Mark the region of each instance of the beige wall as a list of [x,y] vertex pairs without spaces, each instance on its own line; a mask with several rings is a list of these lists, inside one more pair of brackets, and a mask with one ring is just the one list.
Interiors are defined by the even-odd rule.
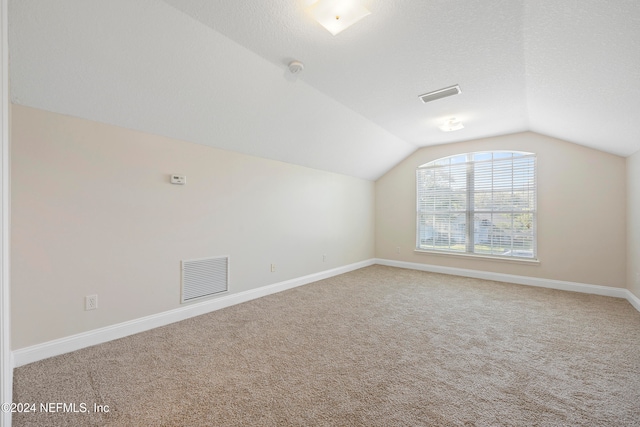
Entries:
[[640,299],[640,151],[626,159],[627,169],[627,200],[628,234],[627,273],[627,283],[628,289]]
[[[17,349],[179,307],[180,260],[220,255],[231,256],[231,292],[239,292],[374,257],[618,287],[627,287],[640,297],[640,221],[640,152],[626,159],[530,132],[421,149],[388,172],[377,183],[202,146],[20,106],[12,106],[12,348]],[[415,253],[415,167],[435,159],[462,152],[500,149],[530,151],[538,153],[538,245],[539,265]],[[99,294],[99,310],[84,312],[84,295]],[[170,173],[187,174],[187,186],[173,186],[167,181]],[[271,263],[278,265],[275,274],[268,271]],[[627,213],[629,242],[625,238]]]
[[[16,349],[180,307],[180,260],[222,255],[230,255],[230,292],[238,292],[372,258],[374,245],[374,182],[239,154],[20,106],[12,106],[12,348]],[[98,294],[99,309],[84,312],[84,295]],[[170,185],[168,176],[174,172],[187,175],[187,186]],[[276,263],[276,272],[270,273],[270,263]]]
[[[376,257],[380,258],[450,267],[470,269],[617,287],[626,287],[626,260],[625,159],[620,157],[530,132],[424,148],[414,153],[378,180],[376,184]],[[538,169],[538,256],[540,263],[536,265],[447,255],[436,255],[414,252],[416,237],[415,168],[430,161],[455,154],[483,150],[513,150],[537,153]],[[395,253],[400,246],[400,254]]]

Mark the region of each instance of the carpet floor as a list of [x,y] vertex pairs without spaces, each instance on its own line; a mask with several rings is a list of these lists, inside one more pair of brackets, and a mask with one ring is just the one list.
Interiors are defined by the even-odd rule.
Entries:
[[[17,368],[14,375],[14,401],[39,405],[36,413],[14,413],[14,426],[478,426],[640,426],[640,314],[626,300],[394,268],[376,265],[163,327]],[[76,412],[40,412],[41,403],[74,403]]]

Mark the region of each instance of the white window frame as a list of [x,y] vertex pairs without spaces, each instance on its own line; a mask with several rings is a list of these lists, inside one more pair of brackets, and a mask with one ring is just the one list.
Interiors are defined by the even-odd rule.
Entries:
[[[537,161],[535,153],[516,151],[497,150],[456,154],[441,158],[419,166],[416,170],[416,252],[486,257],[507,260],[537,262]],[[482,207],[475,208],[475,198],[489,196],[491,202]],[[476,245],[475,241],[481,233],[488,243]],[[503,197],[510,194],[509,204],[503,201],[493,202],[498,198]],[[483,183],[483,188],[476,191],[475,182]],[[447,188],[437,188],[436,179]],[[513,222],[526,218],[526,224]],[[512,223],[505,222],[503,218],[510,218]],[[484,226],[483,230],[480,225],[480,220]],[[441,200],[441,207],[436,207]],[[502,218],[502,223],[495,225]]]

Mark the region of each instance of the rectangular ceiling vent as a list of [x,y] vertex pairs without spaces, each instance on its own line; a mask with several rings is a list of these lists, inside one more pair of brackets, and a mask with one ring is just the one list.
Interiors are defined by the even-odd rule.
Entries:
[[217,257],[182,261],[182,289],[181,302],[183,303],[191,301],[224,292],[228,290],[228,256]]
[[440,99],[450,96],[456,95],[461,93],[460,87],[456,83],[456,85],[438,90],[428,93],[419,96],[423,103],[426,103]]

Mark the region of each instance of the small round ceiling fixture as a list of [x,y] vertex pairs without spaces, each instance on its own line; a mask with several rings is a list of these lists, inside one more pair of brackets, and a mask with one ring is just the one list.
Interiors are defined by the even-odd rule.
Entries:
[[464,128],[463,124],[459,119],[458,121],[455,117],[453,118],[447,119],[440,127],[441,130],[445,132],[449,132],[459,130]]
[[288,69],[292,74],[296,74],[300,72],[304,69],[304,64],[301,62],[296,60],[292,60],[288,65]]

